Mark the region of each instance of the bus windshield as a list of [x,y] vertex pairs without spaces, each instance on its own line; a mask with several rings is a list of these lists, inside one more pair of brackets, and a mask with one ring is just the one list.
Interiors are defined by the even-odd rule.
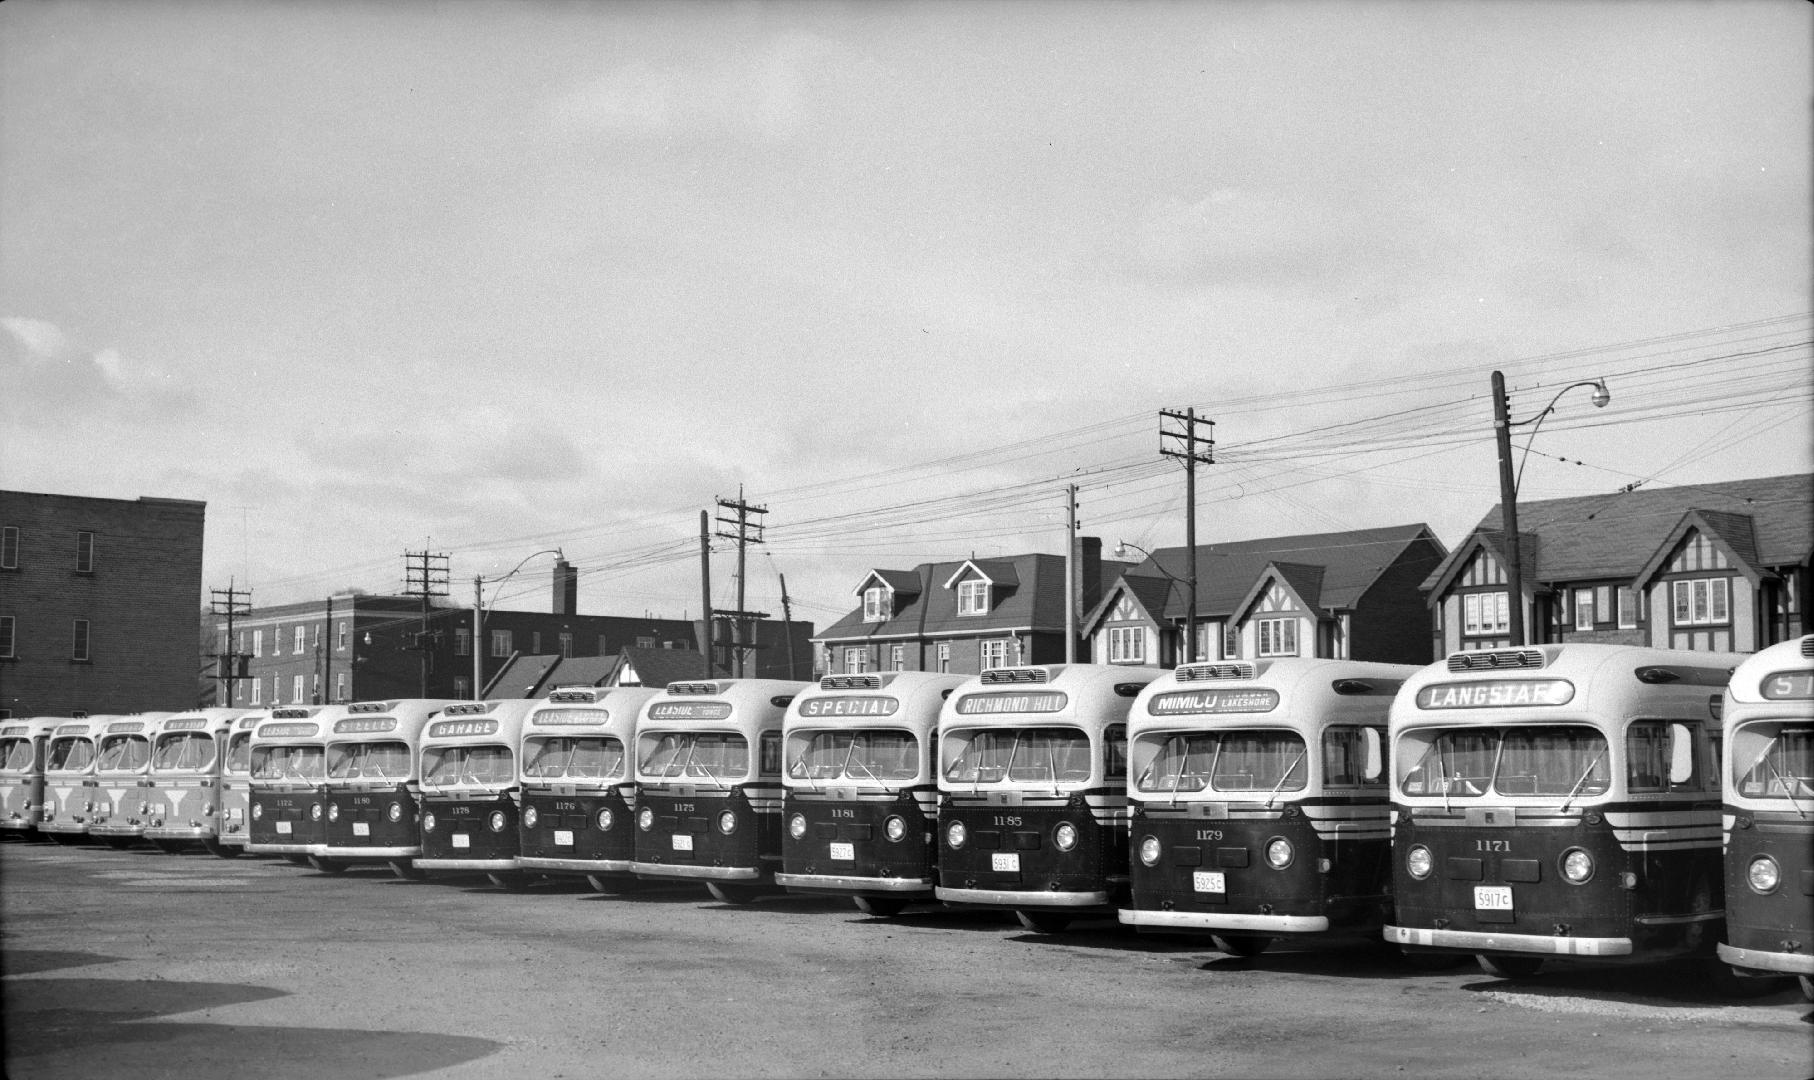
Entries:
[[260,746],[252,752],[252,775],[254,779],[269,780],[317,780],[323,777],[324,750],[320,745],[301,746]]
[[1814,727],[1803,720],[1789,723],[1752,723],[1740,728],[1733,735],[1733,781],[1738,792],[1749,798],[1783,799],[1792,801],[1814,799]]
[[1080,729],[1063,727],[1040,727],[1020,729],[988,729],[969,732],[954,732],[950,739],[957,751],[943,772],[947,781],[966,784],[1023,783],[1047,784],[1087,782],[1092,774],[1089,736]]
[[224,767],[226,772],[242,773],[248,770],[250,761],[251,735],[248,731],[233,735],[230,740]]
[[509,784],[515,779],[513,754],[506,746],[447,746],[432,748],[424,753],[422,785],[426,787],[449,787],[465,785],[492,785]]
[[195,732],[169,735],[159,739],[152,763],[154,770],[202,770],[211,765],[214,759],[214,738],[206,733]]
[[328,747],[329,761],[328,775],[335,779],[369,779],[408,780],[411,770],[409,745],[401,741],[383,741],[366,743],[337,743]]
[[1490,792],[1510,796],[1592,797],[1607,792],[1611,775],[1607,741],[1599,731],[1583,726],[1517,726],[1502,728],[1450,729],[1407,733],[1399,761],[1408,765],[1400,780],[1406,795],[1442,795],[1446,797],[1478,797]]
[[0,769],[15,772],[22,772],[28,770],[32,764],[34,757],[32,740],[28,738],[7,739],[0,753]]
[[1189,732],[1171,735],[1160,745],[1150,764],[1135,777],[1137,791],[1158,793],[1212,791],[1237,793],[1273,793],[1304,790],[1308,780],[1307,747],[1303,736],[1293,731],[1264,731]]
[[542,778],[611,779],[623,777],[625,757],[623,743],[616,738],[600,737],[551,737],[530,740],[529,759],[524,768],[525,775]]
[[643,757],[638,767],[640,774],[654,778],[705,777],[717,781],[746,777],[749,771],[749,744],[742,734],[709,732],[667,732],[652,738],[653,746]]
[[913,780],[919,773],[918,742],[912,733],[893,730],[829,731],[814,733],[789,766],[789,775],[795,778],[815,780],[845,779],[873,783]]
[[52,771],[80,771],[86,769],[94,758],[93,743],[86,738],[69,737],[54,740],[49,753],[46,769]]
[[106,736],[102,742],[97,762],[97,769],[103,771],[135,771],[144,768],[149,762],[149,742],[145,737],[133,735]]

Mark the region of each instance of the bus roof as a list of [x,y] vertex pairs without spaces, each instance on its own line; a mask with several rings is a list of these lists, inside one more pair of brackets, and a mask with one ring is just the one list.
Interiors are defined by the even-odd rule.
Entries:
[[827,676],[801,692],[788,707],[783,725],[788,732],[798,728],[898,728],[923,734],[936,729],[942,704],[967,677],[948,673],[901,671]]
[[609,735],[625,742],[632,740],[638,717],[644,704],[665,691],[657,687],[615,687],[609,688],[575,687],[558,689],[536,703],[523,723],[523,737]]
[[1278,658],[1253,661],[1230,661],[1184,665],[1147,685],[1133,704],[1128,720],[1130,737],[1144,731],[1200,729],[1266,725],[1313,731],[1332,723],[1385,722],[1398,688],[1421,670],[1418,666],[1318,658]]
[[962,727],[1022,727],[1064,724],[1096,730],[1125,721],[1134,699],[1146,685],[1166,674],[1165,669],[1153,667],[1087,664],[1061,664],[990,669],[964,680],[946,700],[940,714],[939,729]]
[[637,729],[684,731],[737,731],[747,735],[781,729],[785,712],[796,696],[811,685],[805,682],[761,679],[719,679],[671,683],[663,693],[651,697],[644,702],[637,721]]
[[472,703],[443,699],[396,699],[392,700],[358,702],[332,707],[338,711],[334,716],[320,715],[327,740],[335,743],[401,740],[413,744],[418,743],[427,724],[447,706]]
[[432,718],[421,736],[421,746],[426,749],[431,746],[503,742],[515,750],[518,745],[522,723],[526,715],[541,702],[536,699],[499,699],[495,700],[449,704]]
[[1728,685],[1728,698],[1735,703],[1789,702],[1794,701],[1808,702],[1803,708],[1814,709],[1814,633],[1774,644],[1744,659],[1734,671]]

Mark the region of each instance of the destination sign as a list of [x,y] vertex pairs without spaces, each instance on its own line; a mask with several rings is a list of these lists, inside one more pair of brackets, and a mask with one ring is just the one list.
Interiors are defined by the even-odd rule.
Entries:
[[381,733],[395,730],[398,722],[395,717],[361,717],[338,720],[334,726],[334,732],[340,734],[367,733]]
[[701,702],[656,702],[649,707],[648,717],[652,720],[719,720],[731,717],[733,709],[729,702],[705,701]]
[[136,733],[142,731],[145,723],[141,721],[127,721],[109,724],[106,730],[110,733]]
[[1210,689],[1156,694],[1148,703],[1148,712],[1155,716],[1233,713],[1261,713],[1271,711],[1278,706],[1281,697],[1276,690],[1249,688],[1240,690],[1228,689]]
[[313,737],[318,734],[319,725],[315,723],[268,723],[258,729],[257,736],[262,739],[273,738],[284,738]]
[[1573,684],[1566,680],[1511,680],[1507,679],[1433,684],[1420,689],[1414,699],[1419,709],[1480,708],[1499,708],[1529,706],[1558,706],[1568,703],[1574,695]]
[[19,726],[11,726],[0,728],[0,736],[5,738],[25,736],[29,730],[27,726],[21,725]]
[[1019,713],[1054,713],[1063,710],[1068,702],[1067,694],[1055,691],[1039,692],[1012,692],[967,694],[956,701],[955,710],[958,715],[973,715]]
[[481,719],[439,721],[429,726],[429,738],[442,738],[493,735],[499,730],[499,722],[495,719]]
[[806,698],[800,701],[798,712],[803,717],[860,716],[868,718],[893,715],[899,708],[899,699],[883,696],[859,695],[855,696],[823,696]]
[[186,718],[167,721],[164,726],[165,731],[191,731],[204,729],[207,723],[207,719],[199,717],[195,718]]
[[1803,700],[1814,699],[1814,670],[1774,672],[1764,679],[1761,688],[1761,696],[1768,700]]
[[89,729],[88,725],[84,723],[74,723],[59,726],[56,730],[57,735],[78,735],[87,734]]
[[579,709],[569,708],[567,709],[546,709],[536,712],[531,719],[532,726],[588,726],[606,723],[610,717],[609,711],[602,708]]

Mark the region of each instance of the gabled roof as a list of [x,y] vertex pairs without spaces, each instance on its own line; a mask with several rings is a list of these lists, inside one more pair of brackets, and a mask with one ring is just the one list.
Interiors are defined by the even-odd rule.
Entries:
[[1010,560],[979,560],[971,559],[961,563],[944,583],[943,588],[951,589],[969,570],[996,586],[1013,586],[1019,584],[1014,562]]
[[673,682],[694,679],[724,677],[730,674],[721,667],[709,671],[705,655],[695,650],[656,649],[637,647],[624,647],[607,676],[610,685],[623,685],[622,679],[628,674],[633,673],[639,684],[646,687],[665,687]]
[[[1814,474],[1793,474],[1692,486],[1647,488],[1590,496],[1517,503],[1522,548],[1532,552],[1524,575],[1529,583],[1635,579],[1689,510],[1746,516],[1752,520],[1756,567],[1805,564],[1814,550]],[[1427,577],[1422,588],[1439,591],[1454,577],[1454,566],[1469,545],[1463,544]],[[1500,531],[1502,509],[1495,505],[1479,522],[1475,531]]]
[[[983,560],[969,559],[919,564],[912,573],[915,580],[911,592],[897,592],[896,610],[888,620],[866,621],[860,606],[811,638],[816,643],[854,644],[865,640],[910,639],[932,636],[952,637],[1029,628],[1039,632],[1063,633],[1065,625],[1065,560],[1063,555],[1034,553]],[[991,580],[991,610],[982,616],[958,616],[956,590],[952,586],[961,574],[972,569]],[[1104,563],[1101,571],[1105,580],[1120,570],[1120,564]]]
[[1236,620],[1241,620],[1261,598],[1275,577],[1285,583],[1303,604],[1305,610],[1320,616],[1326,614],[1320,603],[1321,587],[1325,569],[1321,566],[1299,563],[1275,562],[1268,565],[1255,581],[1251,589],[1235,606],[1232,613]]
[[878,582],[898,596],[903,596],[917,594],[921,588],[919,577],[912,571],[872,569],[854,590],[856,595],[860,595],[869,588],[872,581]]
[[[1477,553],[1487,551],[1502,568],[1508,563],[1505,544],[1507,535],[1504,531],[1477,528],[1420,584],[1419,589],[1425,593],[1428,606],[1435,606],[1463,572]],[[1519,533],[1520,543],[1520,562],[1525,582],[1536,582],[1536,569],[1540,538],[1521,529]]]
[[541,696],[536,692],[562,658],[557,654],[517,654],[509,659],[492,677],[482,693],[487,698],[531,697]]
[[1755,523],[1749,516],[1697,509],[1688,511],[1656,546],[1650,558],[1634,576],[1634,582],[1645,586],[1667,566],[1671,555],[1690,531],[1698,531],[1717,547],[1723,550],[1734,565],[1747,578],[1755,582],[1761,577],[1756,551]]

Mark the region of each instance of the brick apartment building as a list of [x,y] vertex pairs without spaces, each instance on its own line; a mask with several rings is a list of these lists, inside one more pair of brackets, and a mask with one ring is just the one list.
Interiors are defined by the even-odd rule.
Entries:
[[126,500],[0,490],[0,716],[72,715],[184,709],[195,705],[205,502],[146,497]]

